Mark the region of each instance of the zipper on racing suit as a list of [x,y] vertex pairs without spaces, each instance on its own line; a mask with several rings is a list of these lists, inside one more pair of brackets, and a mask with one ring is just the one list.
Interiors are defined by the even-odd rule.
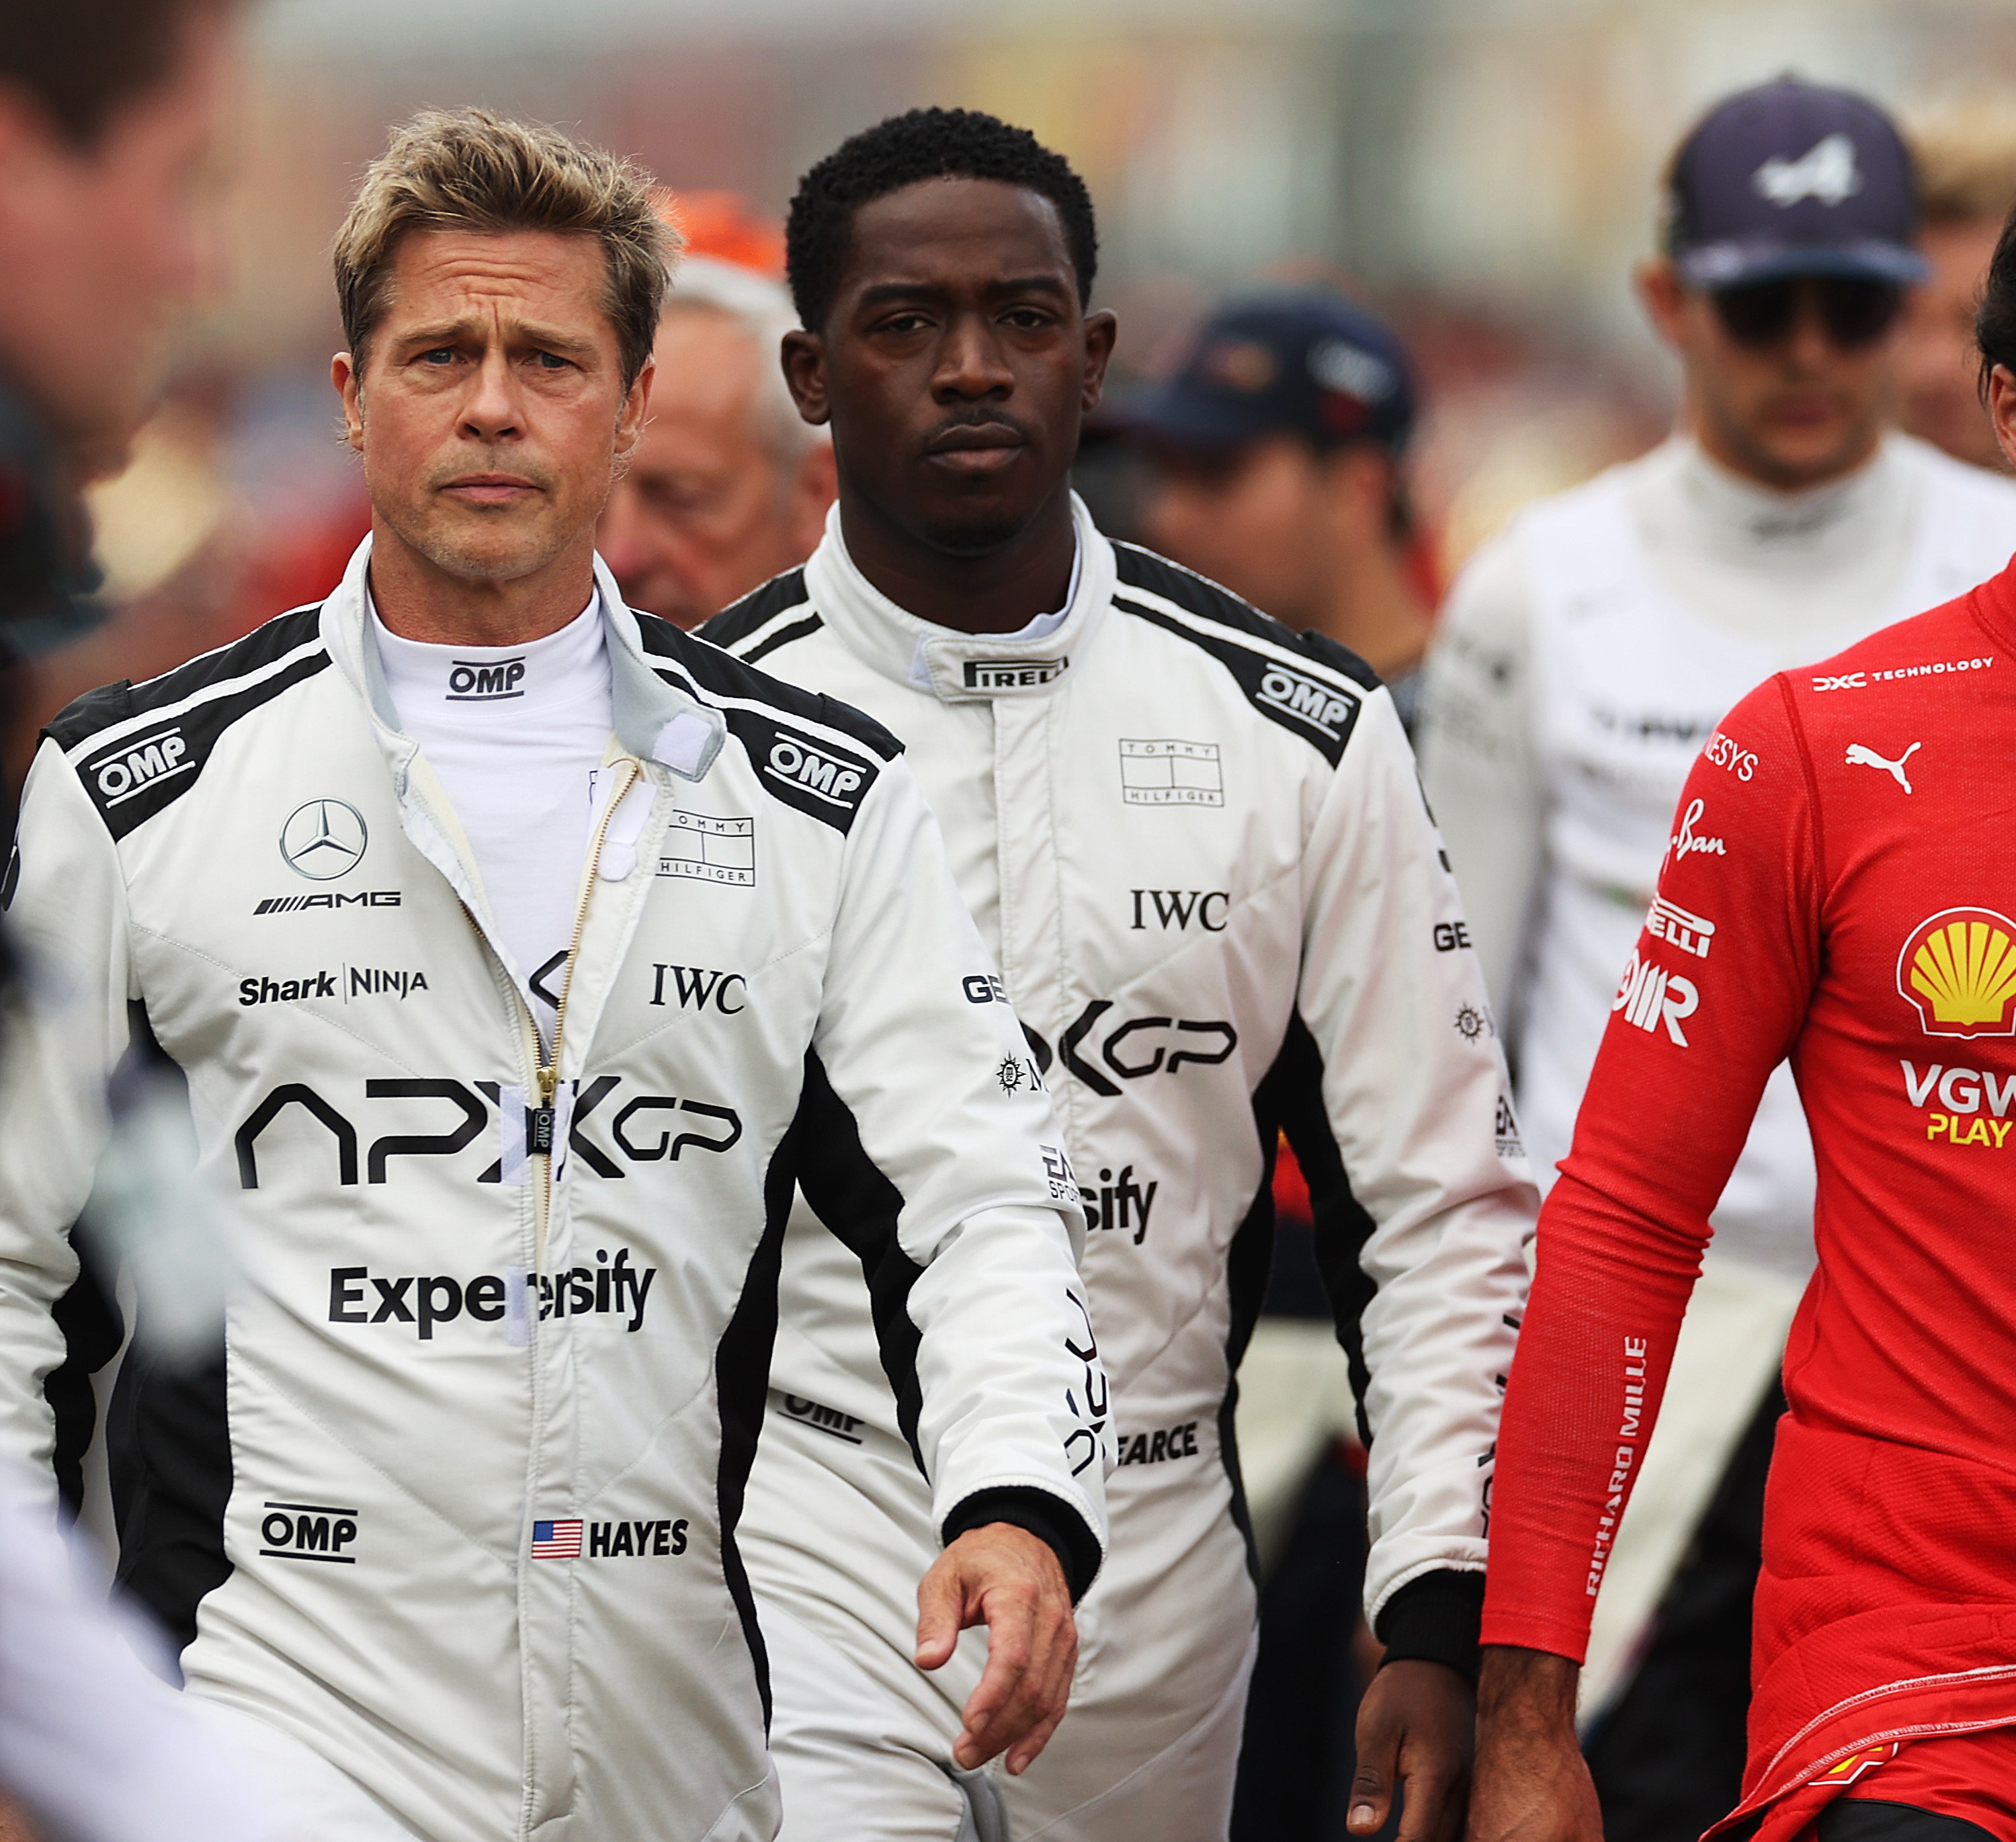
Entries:
[[[616,811],[642,772],[635,761],[625,761],[617,786],[605,801],[592,842],[556,1010],[556,1024],[550,1051],[543,1061],[535,1053],[537,1105],[527,1121],[526,1150],[542,1159],[535,1242],[535,1271],[543,1272],[552,1203],[558,1077],[573,973],[585,931],[587,914],[609,828]],[[535,1019],[521,993],[519,1000],[536,1050],[540,1039]]]

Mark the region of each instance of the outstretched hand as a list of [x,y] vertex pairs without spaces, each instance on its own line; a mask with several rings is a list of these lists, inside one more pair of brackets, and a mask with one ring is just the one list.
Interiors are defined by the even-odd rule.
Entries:
[[1078,1644],[1067,1582],[1056,1552],[1040,1538],[1012,1524],[991,1524],[966,1532],[945,1549],[920,1584],[916,1662],[921,1669],[938,1669],[952,1657],[960,1631],[984,1622],[988,1628],[988,1659],[982,1678],[966,1704],[953,1757],[960,1768],[971,1770],[1006,1750],[1008,1772],[1018,1775],[1041,1753],[1066,1711]]
[[1602,1819],[1593,1783],[1580,1750],[1574,1725],[1579,1666],[1558,1655],[1511,1647],[1489,1646],[1484,1650],[1479,1687],[1478,1747],[1467,1842],[1603,1842]]
[[1399,1842],[1455,1842],[1461,1836],[1471,1781],[1476,1700],[1468,1682],[1454,1668],[1424,1660],[1395,1660],[1379,1668],[1361,1701],[1356,1723],[1357,1768],[1351,1789],[1346,1828],[1355,1837],[1375,1836],[1388,1821],[1396,1785],[1404,1783],[1405,1794]]

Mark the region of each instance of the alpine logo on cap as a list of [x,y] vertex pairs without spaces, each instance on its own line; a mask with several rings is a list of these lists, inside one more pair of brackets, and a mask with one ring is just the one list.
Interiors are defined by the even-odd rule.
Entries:
[[1905,941],[1898,961],[1897,985],[1899,993],[1917,1010],[1925,1034],[1939,1037],[2016,1036],[2016,921],[1985,908],[1961,907],[1942,911],[1920,923]]
[[1857,164],[1856,144],[1846,132],[1827,135],[1796,161],[1776,156],[1766,160],[1756,171],[1751,182],[1759,195],[1784,210],[1810,197],[1832,207],[1862,189],[1863,180]]

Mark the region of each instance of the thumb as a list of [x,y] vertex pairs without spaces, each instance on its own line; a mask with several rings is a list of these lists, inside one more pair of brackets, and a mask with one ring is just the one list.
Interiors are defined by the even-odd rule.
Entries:
[[1382,1718],[1384,1710],[1366,1710],[1373,1718],[1361,1719],[1356,1736],[1357,1765],[1351,1783],[1346,1827],[1353,1837],[1369,1837],[1379,1833],[1388,1819],[1398,1761],[1399,1736],[1394,1724]]
[[920,1611],[916,1659],[918,1667],[929,1671],[941,1667],[953,1654],[964,1621],[965,1599],[963,1581],[956,1563],[948,1552],[941,1555],[926,1574],[917,1588]]

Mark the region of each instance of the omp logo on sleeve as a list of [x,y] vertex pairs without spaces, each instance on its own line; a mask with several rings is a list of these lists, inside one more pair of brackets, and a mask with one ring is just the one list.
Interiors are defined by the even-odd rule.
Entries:
[[1942,911],[1922,921],[1908,937],[1899,953],[1896,977],[1899,992],[1917,1013],[1924,1033],[1934,1037],[2016,1036],[2016,923],[1994,911],[1963,906]]
[[657,872],[661,876],[683,877],[739,887],[753,887],[757,880],[754,818],[747,817],[722,818],[675,810],[661,845]]
[[264,1502],[259,1553],[265,1557],[335,1564],[356,1565],[356,1556],[343,1552],[359,1534],[360,1513],[357,1509],[272,1501]]
[[866,755],[856,755],[846,746],[787,727],[757,711],[738,707],[726,713],[730,730],[740,743],[766,790],[780,800],[844,833],[850,830],[855,814],[875,781],[879,766]]
[[1356,708],[1356,701],[1330,685],[1279,664],[1269,664],[1261,673],[1257,700],[1304,723],[1332,741],[1341,740]]
[[867,771],[862,766],[790,736],[781,736],[771,746],[762,769],[770,778],[784,782],[839,808],[851,808],[854,796],[863,784]]
[[495,701],[524,696],[523,682],[527,668],[523,656],[497,661],[452,660],[451,664],[446,701]]
[[199,764],[191,755],[180,725],[162,729],[139,739],[120,744],[115,751],[96,760],[86,768],[85,775],[96,791],[100,805],[106,809],[122,804],[172,778],[193,771]]
[[1218,743],[1171,739],[1121,739],[1118,744],[1123,801],[1136,805],[1183,805],[1222,807],[1225,802],[1220,747]]

